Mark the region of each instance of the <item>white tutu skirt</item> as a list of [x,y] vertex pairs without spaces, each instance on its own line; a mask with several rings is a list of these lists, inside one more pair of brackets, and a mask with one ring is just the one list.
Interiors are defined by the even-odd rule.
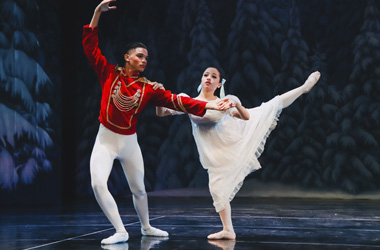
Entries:
[[282,110],[282,101],[278,96],[258,107],[247,109],[250,114],[250,119],[246,121],[232,117],[232,112],[222,112],[208,109],[204,117],[189,116],[192,122],[193,133],[199,153],[202,166],[208,171],[209,177],[209,188],[214,202],[213,204],[217,212],[223,210],[228,203],[232,200],[241,187],[246,176],[252,172],[261,168],[258,158],[263,151],[266,140],[272,130],[276,127],[278,119]]

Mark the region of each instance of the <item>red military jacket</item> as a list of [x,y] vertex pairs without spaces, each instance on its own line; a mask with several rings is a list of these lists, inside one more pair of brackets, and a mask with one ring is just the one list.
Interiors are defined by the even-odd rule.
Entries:
[[173,94],[167,90],[153,90],[152,84],[144,77],[139,77],[138,75],[130,76],[125,75],[121,70],[116,70],[116,66],[109,63],[102,54],[98,46],[98,27],[92,28],[87,25],[83,27],[83,45],[85,53],[91,65],[95,70],[101,84],[102,89],[101,106],[99,120],[105,127],[116,133],[127,135],[135,133],[138,116],[142,109],[147,105],[161,106],[180,111],[193,114],[199,116],[203,116],[206,112],[205,108],[206,102],[201,101],[186,97]]

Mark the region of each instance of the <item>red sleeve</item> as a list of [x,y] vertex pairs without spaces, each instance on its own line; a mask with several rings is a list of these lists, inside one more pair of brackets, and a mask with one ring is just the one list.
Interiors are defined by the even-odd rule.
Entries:
[[189,97],[183,96],[179,96],[170,92],[172,91],[158,89],[152,91],[153,98],[151,100],[151,104],[155,106],[166,107],[171,109],[188,113],[199,116],[203,116],[206,111],[205,107],[207,102],[202,101],[194,99]]
[[90,28],[88,24],[83,27],[83,35],[82,40],[84,51],[91,65],[95,70],[102,85],[108,77],[109,71],[114,69],[114,66],[108,63],[105,57],[101,53],[101,51],[98,46],[98,27]]

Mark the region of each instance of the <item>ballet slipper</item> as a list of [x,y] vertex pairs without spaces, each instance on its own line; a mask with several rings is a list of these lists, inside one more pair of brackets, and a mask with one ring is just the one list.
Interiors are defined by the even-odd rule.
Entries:
[[129,236],[127,232],[123,232],[121,233],[116,233],[113,235],[107,238],[102,240],[101,243],[101,244],[106,245],[115,244],[125,242],[129,239]]
[[231,240],[235,240],[236,238],[236,234],[233,232],[231,232],[223,230],[217,233],[211,234],[207,237],[207,238],[211,240],[218,240],[222,239]]
[[310,74],[308,78],[303,85],[304,89],[304,93],[308,93],[314,86],[318,81],[321,75],[320,72],[316,71],[311,74]]
[[149,229],[145,230],[142,227],[141,230],[141,234],[145,236],[150,236],[163,237],[167,237],[169,235],[168,232],[161,230],[151,226]]

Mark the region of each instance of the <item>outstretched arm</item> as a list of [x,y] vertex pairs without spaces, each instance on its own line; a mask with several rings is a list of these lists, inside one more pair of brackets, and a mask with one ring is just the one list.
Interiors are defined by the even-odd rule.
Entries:
[[117,0],[103,0],[95,9],[93,16],[89,25],[89,27],[93,28],[98,26],[99,20],[102,13],[107,11],[116,9],[116,6],[110,6],[108,5],[112,2],[114,2]]
[[[221,110],[226,110],[232,107],[232,102],[230,102],[227,98],[226,100],[222,100],[216,103],[214,102],[207,102],[205,106],[205,109],[211,109],[218,110],[223,111]],[[178,114],[181,113],[182,115],[182,112],[175,111],[171,111],[170,109],[162,107],[158,107],[157,105],[156,110],[156,115],[160,117],[171,115],[174,113],[174,114]]]

